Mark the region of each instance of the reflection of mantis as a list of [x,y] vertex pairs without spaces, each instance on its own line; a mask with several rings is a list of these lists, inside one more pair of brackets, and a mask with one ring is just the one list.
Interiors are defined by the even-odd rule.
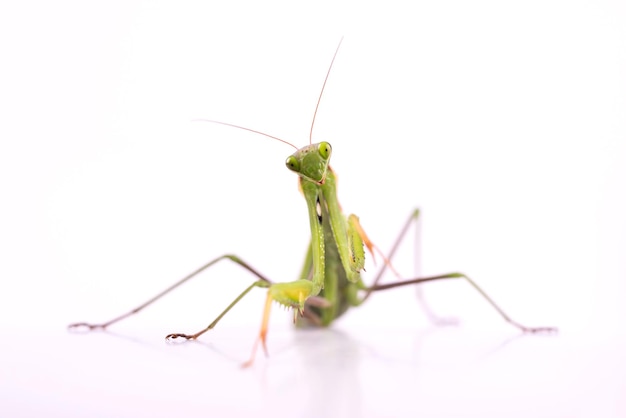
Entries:
[[[418,219],[419,211],[415,210],[409,218],[391,252],[371,286],[367,286],[362,282],[360,274],[365,262],[364,245],[372,255],[379,251],[368,238],[355,215],[344,216],[338,202],[336,190],[336,177],[329,165],[331,146],[328,142],[312,144],[299,149],[286,141],[254,130],[222,122],[210,121],[250,131],[276,139],[296,148],[296,152],[286,159],[287,168],[299,175],[299,183],[307,204],[312,237],[299,280],[285,283],[273,283],[237,256],[228,254],[216,258],[131,311],[102,324],[74,323],[69,328],[85,327],[89,329],[104,328],[140,311],[174,289],[221,260],[228,259],[252,273],[258,280],[249,286],[206,328],[194,334],[169,334],[168,339],[178,338],[195,339],[215,326],[227,312],[243,298],[254,287],[267,288],[268,292],[259,336],[253,348],[251,357],[243,366],[252,365],[259,340],[267,354],[266,341],[271,304],[275,301],[294,310],[294,320],[303,321],[316,326],[328,326],[350,307],[361,305],[373,292],[390,288],[446,279],[464,279],[483,296],[507,322],[525,332],[551,332],[557,329],[548,327],[530,328],[513,321],[473,280],[461,273],[450,273],[436,276],[402,280],[388,284],[379,285],[378,281],[388,266],[392,268],[389,259],[393,256],[400,241],[405,235],[409,225]],[[321,99],[324,87],[322,87],[317,107]],[[315,119],[314,113],[311,136]],[[331,63],[326,80],[332,67]]]

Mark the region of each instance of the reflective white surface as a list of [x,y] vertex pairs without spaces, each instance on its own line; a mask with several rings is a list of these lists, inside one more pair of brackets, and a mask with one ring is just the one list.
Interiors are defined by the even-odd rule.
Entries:
[[[626,278],[626,184],[626,14],[622,2],[543,1],[512,5],[489,1],[424,4],[319,2],[295,6],[290,3],[112,2],[100,5],[66,1],[5,3],[0,8],[0,199],[0,333],[0,408],[3,416],[171,416],[183,411],[189,416],[322,416],[474,416],[617,417],[626,415],[624,341]],[[307,215],[293,175],[282,165],[290,147],[243,131],[190,121],[202,117],[238,124],[306,145],[311,117],[331,56],[342,34],[344,40],[321,103],[313,139],[331,141],[342,207],[358,215],[371,238],[383,249],[389,248],[411,208],[422,208],[419,251],[413,248],[414,231],[394,262],[403,276],[461,271],[470,275],[515,319],[527,325],[558,325],[560,335],[519,337],[465,283],[428,284],[424,291],[434,311],[461,319],[460,327],[432,328],[417,305],[413,289],[398,289],[376,296],[328,330],[298,333],[288,326],[289,314],[273,309],[269,341],[270,359],[259,358],[253,369],[241,371],[258,329],[265,294],[253,291],[200,343],[166,344],[162,337],[169,332],[194,332],[207,324],[249,283],[250,275],[227,263],[220,264],[146,312],[105,332],[76,335],[65,330],[70,321],[103,321],[134,306],[212,258],[227,252],[238,254],[275,281],[288,281],[297,276],[309,236]],[[366,279],[378,268],[368,261]]]
[[11,416],[134,416],[141,414],[163,417],[179,414],[190,416],[231,416],[288,414],[296,417],[331,416],[385,417],[392,416],[496,416],[580,417],[589,416],[620,417],[626,412],[623,396],[626,389],[623,341],[603,341],[596,336],[514,337],[501,330],[489,333],[453,328],[425,328],[418,330],[374,327],[345,330],[339,329],[295,332],[275,328],[270,335],[270,359],[259,358],[252,369],[242,370],[238,365],[248,354],[251,330],[231,329],[219,331],[202,342],[166,345],[154,330],[141,330],[139,335],[94,333],[86,336],[69,335],[63,332],[32,335],[16,335],[3,351],[2,401],[4,410]]

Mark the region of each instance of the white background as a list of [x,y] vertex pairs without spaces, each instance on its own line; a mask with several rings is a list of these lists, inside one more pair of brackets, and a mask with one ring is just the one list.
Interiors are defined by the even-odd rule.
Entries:
[[[530,1],[515,5],[496,1],[403,3],[317,2],[179,2],[127,1],[96,4],[65,1],[4,4],[0,7],[0,313],[0,408],[6,416],[171,416],[178,411],[188,416],[288,415],[295,416],[626,416],[624,318],[626,231],[624,194],[626,174],[626,9],[620,1]],[[234,123],[275,135],[301,146],[307,144],[311,118],[332,55],[342,35],[344,39],[324,94],[312,139],[333,144],[332,164],[339,177],[339,195],[345,211],[357,213],[370,236],[382,249],[389,248],[411,209],[421,207],[419,272],[426,275],[461,270],[475,279],[518,321],[531,325],[559,325],[559,336],[519,338],[468,285],[458,282],[430,284],[424,291],[436,312],[461,319],[458,327],[429,326],[410,288],[387,291],[345,316],[330,330],[295,332],[289,325],[291,315],[274,308],[269,339],[270,359],[259,358],[251,371],[237,368],[247,358],[260,322],[264,292],[254,291],[199,343],[165,344],[162,337],[169,332],[194,332],[206,325],[252,280],[246,272],[225,262],[135,318],[111,328],[111,333],[71,334],[65,328],[70,321],[103,321],[132,307],[214,257],[226,252],[238,254],[272,279],[285,282],[297,277],[309,237],[305,204],[283,159],[293,151],[279,142],[231,128],[190,120],[201,117]],[[412,237],[395,263],[405,277],[414,275]],[[369,263],[367,279],[377,267]]]

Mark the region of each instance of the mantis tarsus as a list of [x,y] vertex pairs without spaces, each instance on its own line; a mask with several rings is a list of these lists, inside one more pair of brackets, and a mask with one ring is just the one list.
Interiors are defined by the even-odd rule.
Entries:
[[294,322],[304,322],[316,326],[328,326],[349,308],[360,305],[374,292],[391,288],[447,279],[464,279],[509,323],[524,332],[532,333],[557,331],[552,327],[527,327],[514,321],[468,276],[457,272],[428,277],[400,280],[387,284],[379,284],[379,280],[388,267],[393,268],[390,262],[410,225],[418,220],[420,210],[414,210],[407,220],[390,252],[371,285],[366,287],[360,276],[365,260],[364,246],[373,256],[375,251],[382,255],[369,239],[355,215],[344,216],[339,205],[336,190],[336,177],[329,165],[332,149],[328,142],[312,143],[312,134],[317,112],[329,74],[340,46],[340,42],[331,62],[319,96],[313,117],[308,145],[299,149],[291,143],[259,131],[228,123],[210,120],[206,121],[246,130],[278,140],[295,148],[296,152],[287,158],[285,165],[299,176],[299,184],[307,204],[311,233],[311,242],[298,280],[284,283],[274,283],[236,255],[226,254],[212,260],[129,312],[101,324],[79,323],[70,324],[69,328],[103,329],[142,310],[181,285],[222,260],[229,260],[249,271],[257,280],[250,285],[208,326],[194,334],[175,333],[167,335],[167,339],[183,338],[195,339],[214,327],[243,297],[255,287],[268,289],[260,332],[252,350],[251,358],[242,365],[247,367],[253,363],[259,341],[267,355],[266,339],[271,306],[274,301],[294,310]]

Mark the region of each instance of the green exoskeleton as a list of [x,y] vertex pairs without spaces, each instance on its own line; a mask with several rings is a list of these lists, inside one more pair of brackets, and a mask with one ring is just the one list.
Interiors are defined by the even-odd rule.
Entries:
[[[411,223],[418,221],[419,210],[412,211],[389,255],[383,258],[384,263],[371,286],[365,285],[360,274],[364,267],[366,247],[373,257],[375,251],[380,252],[369,239],[355,215],[344,216],[337,199],[336,177],[329,164],[332,151],[331,145],[327,142],[311,144],[299,149],[286,141],[254,130],[223,122],[209,121],[242,129],[273,138],[291,145],[297,151],[286,159],[286,167],[299,176],[299,184],[307,204],[311,234],[311,240],[299,278],[292,282],[274,283],[256,270],[236,255],[226,254],[214,259],[131,311],[100,324],[79,323],[71,324],[69,328],[105,328],[138,312],[221,260],[229,260],[249,271],[256,279],[212,322],[205,328],[194,334],[175,333],[167,335],[168,339],[180,338],[195,339],[212,328],[249,292],[255,287],[268,289],[261,328],[250,358],[243,366],[252,365],[259,341],[267,355],[266,339],[272,301],[293,309],[294,322],[326,327],[352,307],[360,305],[374,292],[396,287],[448,279],[464,279],[508,322],[524,332],[552,332],[557,329],[550,327],[526,327],[512,320],[474,281],[464,274],[455,272],[436,276],[398,280],[388,284],[378,284],[379,280],[388,267],[394,271],[390,261]],[[311,137],[317,111],[330,71],[338,50],[338,46],[325,79],[317,104],[311,127]]]

